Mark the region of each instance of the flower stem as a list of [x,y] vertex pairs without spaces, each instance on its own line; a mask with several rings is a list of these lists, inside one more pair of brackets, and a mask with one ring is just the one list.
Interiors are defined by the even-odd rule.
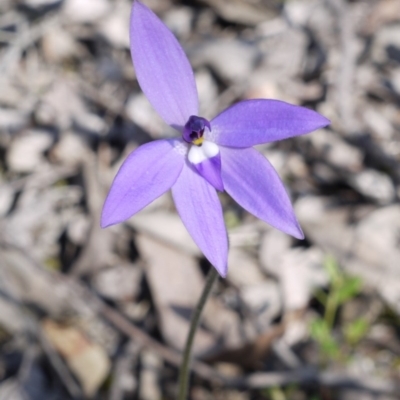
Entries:
[[189,375],[190,370],[189,368],[191,351],[197,329],[202,311],[209,296],[212,288],[218,276],[218,273],[215,268],[211,267],[208,273],[203,291],[195,308],[192,315],[189,332],[187,337],[183,355],[182,363],[180,368],[178,385],[179,383],[179,391],[178,400],[186,400],[188,391]]

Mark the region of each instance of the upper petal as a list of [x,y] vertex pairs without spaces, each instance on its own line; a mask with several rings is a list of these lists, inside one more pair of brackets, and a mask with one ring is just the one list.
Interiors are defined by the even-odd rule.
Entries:
[[151,10],[138,1],[134,1],[131,15],[130,30],[131,54],[138,81],[140,86],[152,105],[168,125],[182,128],[190,116],[198,114],[198,99],[196,85],[192,69],[188,60],[182,48],[173,34]]
[[244,149],[237,149],[220,147],[222,162],[222,177],[225,189],[238,204],[254,215],[276,228],[297,238],[302,239],[304,236],[295,215],[288,195],[277,173],[267,159],[254,149],[250,148]]
[[212,139],[218,144],[233,147],[250,147],[258,144],[270,142],[304,134],[328,125],[330,121],[313,110],[276,100],[272,100],[258,99],[239,102],[224,111],[211,121],[212,130],[210,134]]
[[129,218],[167,191],[176,181],[182,170],[185,161],[182,152],[181,146],[185,146],[180,140],[157,140],[141,146],[130,154],[124,162],[118,172],[113,182],[102,211],[101,226],[104,227],[121,222]]
[[181,174],[172,189],[173,198],[178,212],[182,220],[188,231],[205,256],[218,271],[221,276],[225,277],[227,272],[227,265],[228,243],[227,234],[224,222],[222,208],[215,189],[203,178],[199,175],[186,163]]

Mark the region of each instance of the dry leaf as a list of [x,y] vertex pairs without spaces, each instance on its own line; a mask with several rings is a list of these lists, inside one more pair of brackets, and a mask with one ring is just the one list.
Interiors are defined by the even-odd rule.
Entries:
[[111,363],[104,349],[98,345],[92,342],[73,326],[67,326],[59,324],[48,319],[42,322],[42,327],[44,332],[51,343],[55,348],[65,359],[68,365],[81,384],[84,392],[88,397],[92,397],[103,383],[105,379],[108,375],[111,367]]

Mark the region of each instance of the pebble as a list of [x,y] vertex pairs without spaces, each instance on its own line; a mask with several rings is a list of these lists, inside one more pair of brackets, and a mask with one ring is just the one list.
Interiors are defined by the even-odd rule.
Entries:
[[382,28],[375,34],[372,46],[371,55],[372,53],[372,60],[378,64],[382,64],[389,61],[393,61],[400,62],[400,25],[398,22],[397,24],[389,25]]
[[364,170],[352,177],[350,181],[353,185],[360,193],[369,198],[375,201],[379,204],[387,204],[391,203],[394,199],[396,194],[394,186],[389,176],[376,170],[370,169],[364,169]]
[[55,26],[43,36],[42,41],[43,54],[46,60],[50,63],[60,63],[65,61],[75,56],[79,55],[80,51],[79,52],[80,47],[73,37],[68,31],[61,28],[62,27]]
[[191,32],[194,15],[194,12],[192,8],[183,6],[184,7],[175,7],[166,12],[163,19],[165,23],[174,34],[180,39],[187,37]]
[[104,36],[111,45],[117,47],[115,48],[128,49],[129,47],[129,27],[130,11],[131,7],[130,4],[123,2],[124,3],[117,3],[112,12],[101,22],[99,29],[100,33]]
[[118,301],[124,301],[124,302],[135,299],[141,289],[140,285],[143,274],[142,270],[137,266],[129,264],[121,264],[108,269],[102,270],[96,273],[92,280],[92,283],[100,294],[111,300]]
[[242,41],[235,39],[216,39],[206,43],[194,51],[191,57],[192,62],[194,67],[209,66],[216,72],[221,79],[231,82],[243,81],[248,78],[253,69],[258,56],[258,52],[256,48]]
[[45,131],[35,130],[31,130],[24,135],[15,138],[12,142],[7,155],[7,163],[10,169],[20,173],[25,173],[33,171],[43,163],[45,162],[44,156],[44,152],[49,149],[53,142],[53,137]]
[[108,0],[66,0],[63,9],[64,15],[68,21],[79,24],[86,23],[94,23],[109,14],[111,10],[111,5]]

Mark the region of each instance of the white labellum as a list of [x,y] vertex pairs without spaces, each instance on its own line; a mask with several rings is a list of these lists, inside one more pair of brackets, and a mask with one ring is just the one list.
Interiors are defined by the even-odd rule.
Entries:
[[189,151],[188,156],[189,161],[193,164],[199,164],[206,160],[211,158],[214,157],[219,154],[219,148],[215,143],[207,141],[204,141],[202,145],[200,146],[192,145]]

